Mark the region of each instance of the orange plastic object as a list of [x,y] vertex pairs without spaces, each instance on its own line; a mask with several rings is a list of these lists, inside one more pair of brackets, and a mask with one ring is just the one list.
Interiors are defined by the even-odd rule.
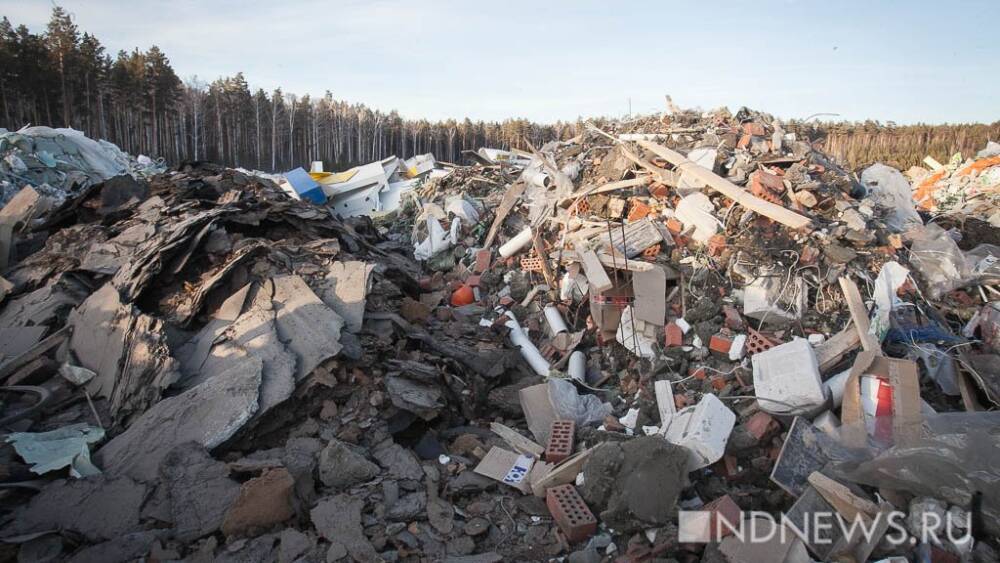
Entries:
[[452,294],[451,301],[452,306],[459,307],[473,303],[475,299],[472,287],[468,285],[462,285]]

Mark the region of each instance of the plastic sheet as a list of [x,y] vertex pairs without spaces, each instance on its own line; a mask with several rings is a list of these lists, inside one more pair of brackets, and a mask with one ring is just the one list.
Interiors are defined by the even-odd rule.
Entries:
[[556,415],[556,419],[575,421],[578,427],[591,424],[597,424],[603,421],[605,417],[612,413],[611,403],[603,402],[595,395],[583,395],[579,394],[574,384],[566,380],[553,378],[548,381],[550,400]]
[[972,280],[972,272],[967,263],[964,255],[952,238],[938,225],[930,224],[915,234],[911,250],[911,260],[925,280],[930,299],[936,300],[945,294],[964,285]]
[[889,210],[884,222],[889,228],[897,232],[901,232],[922,225],[922,221],[915,208],[910,184],[907,180],[898,170],[877,162],[863,171],[860,177],[862,184],[866,187],[871,198],[878,206]]
[[891,447],[881,447],[872,440],[860,447],[852,447],[851,438],[858,435],[857,428],[849,424],[833,430],[829,437],[838,444],[839,459],[830,466],[835,476],[866,485],[904,491],[915,495],[937,498],[967,509],[972,508],[974,496],[981,496],[982,521],[988,534],[1000,535],[1000,412],[968,412],[924,415],[922,423],[909,434],[899,436]]

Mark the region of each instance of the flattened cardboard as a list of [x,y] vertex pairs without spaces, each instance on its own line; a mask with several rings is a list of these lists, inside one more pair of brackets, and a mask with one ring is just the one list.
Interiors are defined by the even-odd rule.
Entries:
[[852,367],[845,386],[841,417],[845,427],[845,438],[854,443],[865,444],[866,436],[862,435],[864,424],[864,416],[861,400],[860,379],[862,375],[873,375],[886,379],[892,388],[893,428],[893,438],[898,439],[911,435],[918,430],[922,418],[919,385],[919,371],[916,363],[912,361],[885,357],[873,352],[864,351],[859,353]]

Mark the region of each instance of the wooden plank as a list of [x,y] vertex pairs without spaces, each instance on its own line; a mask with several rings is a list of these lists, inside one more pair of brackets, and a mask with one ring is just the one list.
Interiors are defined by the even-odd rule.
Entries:
[[490,430],[502,438],[513,448],[520,453],[533,455],[537,458],[541,458],[544,452],[544,448],[540,445],[511,428],[499,423],[493,422],[490,426]]
[[853,325],[849,323],[847,327],[819,345],[815,349],[816,356],[819,366],[820,372],[823,373],[841,360],[845,354],[857,348],[860,344],[860,337]]
[[522,195],[526,187],[525,182],[517,181],[511,185],[505,193],[497,209],[494,220],[490,227],[487,237],[483,244],[483,248],[491,248],[492,243],[501,226],[506,217]]
[[556,278],[554,276],[548,261],[548,257],[545,251],[541,231],[538,231],[533,238],[532,243],[534,249],[537,256],[541,261],[542,271],[546,283],[552,288],[557,288]]
[[571,483],[575,482],[577,474],[581,471],[585,461],[596,448],[591,448],[578,453],[565,460],[545,475],[539,479],[533,479],[530,484],[533,495],[544,498],[546,489],[563,484]]
[[809,474],[808,481],[827,502],[832,506],[849,522],[853,522],[858,518],[863,519],[866,524],[870,522],[872,516],[878,512],[879,508],[876,504],[852,493],[848,487],[817,471]]
[[873,335],[869,333],[869,318],[859,290],[856,284],[849,277],[843,276],[838,280],[845,297],[855,329],[859,337],[862,346],[865,351],[874,353],[878,355],[883,355],[880,343]]
[[696,179],[748,209],[789,227],[795,229],[811,231],[812,221],[808,218],[778,205],[757,197],[740,187],[689,160],[679,153],[656,143],[648,141],[640,140],[638,144],[669,162],[692,178]]
[[611,289],[613,285],[600,260],[594,251],[589,249],[581,249],[578,253],[580,260],[583,265],[587,278],[590,283],[598,292],[602,292]]

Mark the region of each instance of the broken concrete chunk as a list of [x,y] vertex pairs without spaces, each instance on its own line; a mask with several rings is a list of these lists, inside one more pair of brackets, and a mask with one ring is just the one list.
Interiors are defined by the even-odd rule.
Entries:
[[367,294],[371,286],[371,274],[375,265],[359,261],[342,261],[331,264],[329,271],[318,290],[318,294],[324,303],[343,318],[348,331],[356,333],[360,331],[362,327]]
[[688,451],[683,448],[669,443],[658,436],[644,436],[621,443],[607,442],[596,447],[583,465],[583,485],[578,489],[590,508],[597,512],[601,521],[617,531],[636,531],[649,527],[666,524],[676,517],[676,501],[687,480]]
[[321,452],[319,462],[319,472],[321,481],[327,486],[338,490],[345,489],[357,484],[371,480],[381,472],[379,466],[373,463],[360,454],[354,452],[351,448],[341,441],[334,439]]
[[69,347],[82,366],[96,372],[97,376],[86,385],[91,394],[109,399],[116,424],[124,424],[160,399],[162,391],[179,379],[179,372],[167,346],[163,323],[153,317],[139,313],[133,306],[122,303],[117,290],[109,282],[96,291],[71,314],[68,323],[74,328]]
[[361,522],[361,514],[365,501],[342,494],[321,500],[310,513],[311,519],[318,532],[329,541],[342,545],[351,556],[358,561],[372,561],[376,559],[376,552],[363,532]]
[[227,509],[235,499],[240,489],[239,484],[231,479],[225,463],[213,459],[202,445],[195,442],[187,442],[174,447],[165,457],[159,468],[161,480],[168,492],[171,517],[174,527],[174,534],[183,541],[191,541],[219,530]]
[[83,479],[63,480],[51,483],[29,501],[28,505],[17,514],[15,521],[4,530],[5,536],[10,536],[57,529],[79,533],[92,542],[112,539],[137,530],[139,526],[139,513],[147,494],[146,486],[127,477],[110,478],[104,474]]
[[251,418],[258,408],[258,398],[261,382],[262,363],[259,359],[244,355],[233,357],[228,369],[209,380],[179,395],[162,400],[137,419],[127,430],[110,441],[96,453],[95,459],[104,470],[114,475],[126,474],[143,481],[153,480],[160,463],[173,446],[193,440],[210,450],[231,437]]
[[391,478],[398,479],[422,480],[424,476],[423,470],[413,453],[399,445],[390,441],[385,441],[374,448],[372,454],[379,464],[385,468]]
[[339,342],[341,329],[344,325],[344,320],[317,297],[300,276],[280,276],[272,279],[274,286],[273,302],[276,316],[275,321],[279,336],[298,357],[296,380],[301,381],[324,361],[336,355],[342,349]]

